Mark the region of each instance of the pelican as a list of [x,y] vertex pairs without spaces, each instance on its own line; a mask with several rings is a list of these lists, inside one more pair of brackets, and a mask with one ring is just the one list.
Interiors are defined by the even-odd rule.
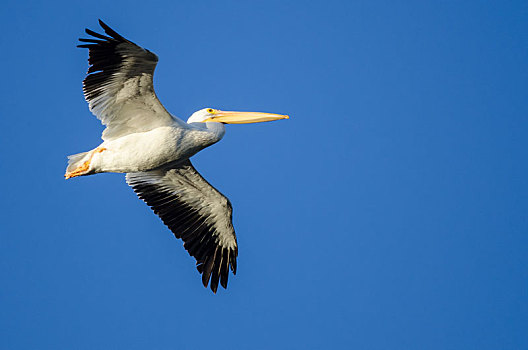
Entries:
[[219,282],[222,287],[227,288],[229,268],[235,276],[237,267],[238,246],[232,220],[232,206],[229,200],[203,178],[188,159],[201,150],[221,140],[225,133],[225,124],[236,124],[264,122],[290,118],[286,115],[266,113],[225,111],[213,108],[205,108],[193,113],[186,123],[169,113],[157,98],[153,85],[153,75],[158,59],[157,55],[127,40],[99,19],[100,24],[106,35],[87,29],[86,33],[93,37],[78,39],[83,43],[77,47],[89,49],[89,69],[83,83],[83,91],[90,110],[106,127],[102,134],[103,143],[90,151],[68,156],[68,164],[65,175],[65,179],[107,172],[126,173],[126,182],[176,236],[184,241],[184,247],[195,260],[197,269],[202,276],[202,282],[206,289],[210,281],[210,289],[216,294]]

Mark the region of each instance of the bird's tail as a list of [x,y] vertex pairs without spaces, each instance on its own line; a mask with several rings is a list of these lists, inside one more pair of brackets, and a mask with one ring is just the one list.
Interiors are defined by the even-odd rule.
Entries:
[[85,161],[89,160],[91,151],[87,151],[89,152],[86,152],[70,155],[66,158],[68,158],[68,165],[66,170],[66,174],[73,171],[81,166]]

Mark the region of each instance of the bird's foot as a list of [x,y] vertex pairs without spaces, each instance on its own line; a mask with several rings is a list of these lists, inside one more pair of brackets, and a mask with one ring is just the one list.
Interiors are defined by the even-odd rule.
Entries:
[[70,172],[66,172],[65,177],[65,179],[69,179],[75,177],[80,176],[87,172],[89,169],[90,164],[90,160],[89,160],[87,161],[86,161],[81,165],[74,170]]
[[91,154],[89,159],[81,164],[81,165],[72,171],[68,172],[64,175],[66,180],[67,179],[68,179],[86,174],[89,170],[92,158],[96,153],[100,153],[106,150],[107,149],[102,147],[98,147],[94,150],[93,150]]

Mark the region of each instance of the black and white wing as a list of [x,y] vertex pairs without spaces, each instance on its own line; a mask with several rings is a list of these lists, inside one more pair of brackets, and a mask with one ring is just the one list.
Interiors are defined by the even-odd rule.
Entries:
[[232,223],[232,207],[228,199],[212,186],[198,173],[189,160],[177,166],[164,168],[146,172],[128,173],[126,177],[127,182],[141,199],[145,201],[171,230],[177,238],[181,238],[184,242],[185,249],[196,259],[197,269],[202,275],[202,281],[205,288],[211,280],[210,288],[216,294],[219,281],[223,287],[227,288],[229,269],[236,275],[236,262],[238,251],[236,237]]
[[94,37],[88,39],[80,38],[80,42],[88,43],[77,46],[89,49],[89,65],[88,73],[83,82],[83,89],[85,97],[93,114],[106,126],[102,136],[103,140],[111,140],[131,133],[148,131],[160,126],[172,125],[175,119],[168,113],[156,96],[153,85],[153,75],[158,59],[155,54],[131,42],[120,35],[103,22],[98,20],[106,35],[102,35],[86,28],[86,33]]

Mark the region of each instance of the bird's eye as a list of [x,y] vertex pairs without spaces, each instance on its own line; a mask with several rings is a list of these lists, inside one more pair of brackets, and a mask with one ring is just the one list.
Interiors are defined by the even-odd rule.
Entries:
[[214,111],[214,109],[210,108],[208,109],[207,110],[208,113],[213,113]]

